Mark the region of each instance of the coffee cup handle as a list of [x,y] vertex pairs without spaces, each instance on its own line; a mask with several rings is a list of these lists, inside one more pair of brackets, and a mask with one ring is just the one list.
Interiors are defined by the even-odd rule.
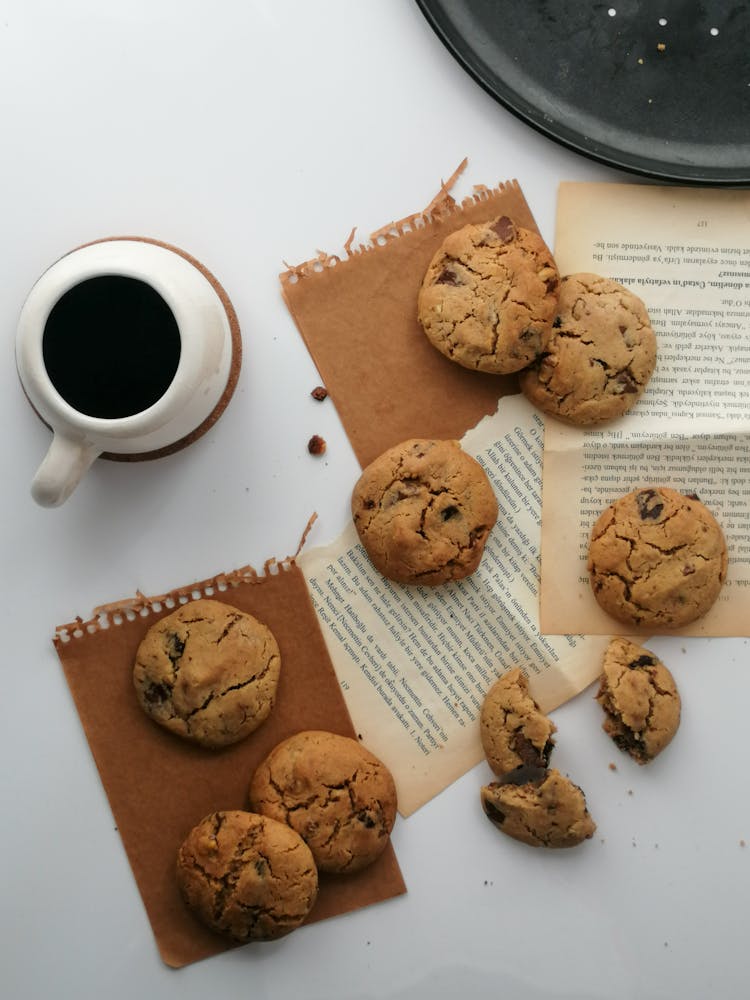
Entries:
[[43,507],[55,507],[61,505],[71,494],[93,462],[102,451],[84,439],[67,437],[56,431],[49,449],[32,482],[31,491],[33,499]]

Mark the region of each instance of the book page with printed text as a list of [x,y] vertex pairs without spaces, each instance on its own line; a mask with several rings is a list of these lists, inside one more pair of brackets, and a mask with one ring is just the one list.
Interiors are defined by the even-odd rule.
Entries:
[[405,587],[385,579],[372,566],[352,524],[334,544],[306,551],[299,559],[355,727],[365,745],[383,759],[395,776],[401,814],[409,815],[482,759],[478,719],[485,692],[500,674],[518,664],[529,677],[530,690],[544,711],[550,711],[586,688],[599,675],[606,640],[573,635],[549,637],[542,634],[538,614],[541,532],[541,469],[544,421],[522,396],[503,397],[495,414],[485,418],[462,438],[462,447],[483,465],[498,499],[499,513],[477,572],[461,581],[436,587]]
[[559,189],[555,256],[562,275],[586,271],[613,278],[639,294],[648,309],[658,342],[656,370],[638,404],[625,416],[592,429],[575,428],[548,417],[545,426],[541,606],[541,624],[545,633],[583,632],[589,635],[624,631],[624,627],[600,610],[590,589],[586,567],[590,531],[599,514],[618,497],[636,488],[659,485],[698,495],[722,526],[728,544],[729,568],[726,583],[713,609],[678,634],[714,636],[747,636],[750,581],[750,192],[604,183],[563,183]]

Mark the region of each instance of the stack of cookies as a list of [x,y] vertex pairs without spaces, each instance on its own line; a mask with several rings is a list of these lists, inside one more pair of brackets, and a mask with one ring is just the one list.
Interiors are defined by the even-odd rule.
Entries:
[[392,776],[383,763],[353,739],[329,732],[307,731],[293,735],[276,746],[250,777],[249,810],[218,811],[202,819],[188,835],[178,851],[177,881],[185,902],[206,926],[238,943],[280,938],[303,924],[317,899],[320,872],[343,876],[362,870],[380,856],[387,845],[396,817],[396,791]]
[[418,298],[418,318],[430,343],[450,360],[472,370],[498,374],[519,373],[520,388],[534,405],[557,418],[579,425],[594,424],[623,415],[638,401],[655,368],[657,343],[645,306],[638,296],[615,281],[588,272],[560,277],[554,258],[540,236],[504,217],[480,225],[468,225],[448,236],[428,267]]
[[[553,257],[540,236],[503,217],[478,225],[469,225],[447,236],[424,275],[418,301],[418,318],[430,343],[450,360],[471,370],[499,374],[518,373],[520,389],[534,406],[561,421],[587,427],[624,416],[640,399],[656,366],[657,344],[646,307],[638,296],[614,280],[586,272],[560,277]],[[664,630],[683,627],[705,614],[717,598],[726,575],[726,545],[719,525],[698,498],[659,486],[638,490],[620,499],[604,513],[593,529],[588,567],[594,595],[603,608],[621,623]]]
[[[249,778],[248,809],[220,809],[202,818],[187,835],[177,853],[176,880],[185,903],[207,927],[237,943],[280,938],[303,923],[316,903],[320,871],[342,876],[362,870],[383,854],[396,818],[397,802],[394,779],[384,764],[354,739],[330,732],[308,731],[294,734],[277,745]],[[150,627],[137,651],[133,673],[137,701],[152,720],[176,736],[211,752],[246,739],[268,718],[274,706],[281,665],[279,647],[269,628],[252,616],[217,600],[199,599],[182,606]]]
[[[417,303],[418,321],[431,344],[452,362],[474,371],[500,375],[517,374],[521,391],[535,407],[561,421],[585,428],[624,416],[640,400],[655,369],[658,347],[647,310],[640,297],[614,280],[590,272],[560,276],[553,256],[540,236],[505,216],[477,225],[468,225],[448,235],[431,261],[422,282]],[[459,442],[411,439],[390,449],[365,468],[352,493],[352,516],[361,541],[375,569],[400,584],[437,586],[474,573],[499,512],[491,485],[481,465],[461,451]],[[606,612],[623,624],[663,631],[683,627],[707,612],[718,597],[727,571],[727,548],[720,526],[698,498],[659,485],[632,491],[611,505],[596,522],[590,540],[588,573],[595,598]],[[487,694],[481,713],[481,735],[486,758],[498,779],[482,789],[481,800],[486,815],[505,833],[532,846],[570,847],[590,838],[595,830],[582,790],[549,764],[555,728],[530,695],[525,675],[517,668],[504,673]],[[670,742],[680,722],[680,699],[671,674],[652,652],[619,637],[607,649],[597,698],[605,713],[604,729],[619,747],[641,765],[653,759]]]

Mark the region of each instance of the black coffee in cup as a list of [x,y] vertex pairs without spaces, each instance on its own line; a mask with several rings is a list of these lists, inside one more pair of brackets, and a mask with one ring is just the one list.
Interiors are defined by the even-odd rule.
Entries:
[[87,279],[69,289],[54,305],[45,324],[42,345],[44,365],[51,381],[62,398],[77,411],[92,417],[114,419],[130,416],[145,410],[159,400],[172,382],[180,359],[181,343],[177,322],[167,303],[153,287],[138,279],[117,275],[105,275]]

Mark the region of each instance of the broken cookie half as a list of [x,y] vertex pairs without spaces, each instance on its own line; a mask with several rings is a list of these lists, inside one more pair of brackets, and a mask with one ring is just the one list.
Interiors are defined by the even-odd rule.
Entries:
[[593,835],[597,827],[588,811],[583,791],[568,778],[555,769],[521,766],[499,780],[481,788],[481,802],[485,813],[492,823],[506,834],[528,845],[536,847],[561,848],[576,846]]
[[548,766],[554,743],[555,725],[542,711],[531,695],[526,677],[519,668],[513,668],[502,675],[487,692],[480,715],[481,740],[487,761],[499,779],[481,788],[481,801],[484,812],[494,825],[508,835],[531,846],[556,848],[574,846],[593,836],[596,826],[588,811],[583,791],[567,777]]
[[522,671],[517,667],[509,670],[499,677],[486,694],[480,714],[480,733],[483,749],[488,763],[495,774],[503,775],[522,765],[547,767],[554,744],[555,725],[541,710],[529,691],[528,682]]
[[679,726],[681,714],[681,701],[673,676],[664,664],[649,650],[623,637],[617,637],[611,641],[605,653],[602,676],[596,698],[606,714],[602,727],[620,749],[642,765],[652,760],[671,742]]

